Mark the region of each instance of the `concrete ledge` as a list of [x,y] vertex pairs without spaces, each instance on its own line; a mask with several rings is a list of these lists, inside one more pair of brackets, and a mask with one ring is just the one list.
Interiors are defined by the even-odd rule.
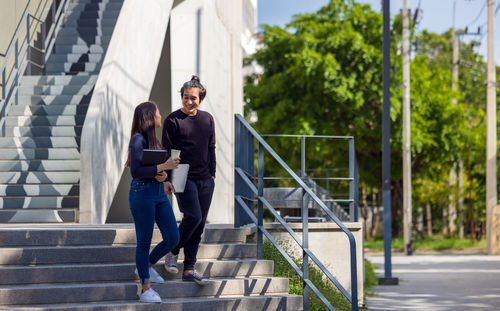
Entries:
[[[349,293],[351,293],[350,262],[350,257],[349,244],[347,236],[336,223],[309,223],[309,237],[308,235],[309,248],[329,271]],[[360,305],[364,300],[363,292],[364,272],[363,228],[362,222],[345,222],[344,225],[354,236],[356,243],[356,255],[358,286],[358,299]],[[280,223],[268,223],[263,226],[273,235],[273,237],[286,248],[289,254],[297,258],[302,258],[302,250]],[[302,223],[290,223],[288,224],[301,240],[302,238]]]

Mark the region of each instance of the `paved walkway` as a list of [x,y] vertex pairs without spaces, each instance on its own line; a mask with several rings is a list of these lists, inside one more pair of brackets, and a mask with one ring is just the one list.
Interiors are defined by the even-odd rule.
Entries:
[[[399,278],[399,286],[377,286],[372,289],[376,292],[376,296],[368,297],[366,305],[369,311],[394,310],[415,310],[438,311],[451,310],[455,311],[462,310],[500,310],[500,256],[474,255],[437,255],[415,255],[411,256],[393,255],[392,260],[392,275]],[[374,263],[378,268],[376,272],[379,276],[384,274],[383,269],[384,259],[382,255],[366,255],[367,259]]]

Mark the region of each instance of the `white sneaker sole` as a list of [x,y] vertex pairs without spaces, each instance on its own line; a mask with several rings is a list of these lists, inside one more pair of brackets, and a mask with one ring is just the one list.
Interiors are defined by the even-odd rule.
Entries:
[[157,301],[156,300],[154,301],[148,301],[144,299],[144,300],[142,299],[138,300],[142,303],[162,303],[162,302],[161,300]]
[[172,274],[176,274],[178,273],[178,269],[177,267],[173,267],[165,266],[165,268],[167,272]]
[[159,284],[163,284],[166,282],[163,280],[158,280],[151,278],[150,277],[150,282],[153,283]]

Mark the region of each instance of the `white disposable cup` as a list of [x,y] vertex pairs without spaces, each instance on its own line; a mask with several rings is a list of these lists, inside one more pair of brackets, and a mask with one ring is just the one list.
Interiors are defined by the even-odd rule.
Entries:
[[181,151],[176,149],[171,149],[171,158],[176,159],[174,158],[179,158],[180,156]]

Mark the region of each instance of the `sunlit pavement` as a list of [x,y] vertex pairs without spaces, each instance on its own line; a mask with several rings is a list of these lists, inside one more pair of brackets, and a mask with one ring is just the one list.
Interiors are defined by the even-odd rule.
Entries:
[[[366,305],[370,311],[381,310],[426,310],[431,311],[454,310],[500,310],[500,256],[474,255],[415,255],[411,256],[397,255],[392,255],[392,277],[399,277],[399,286],[380,286],[372,287],[377,296],[368,297]],[[379,276],[383,276],[384,257],[380,255],[368,255],[365,257],[378,267],[376,271]]]

